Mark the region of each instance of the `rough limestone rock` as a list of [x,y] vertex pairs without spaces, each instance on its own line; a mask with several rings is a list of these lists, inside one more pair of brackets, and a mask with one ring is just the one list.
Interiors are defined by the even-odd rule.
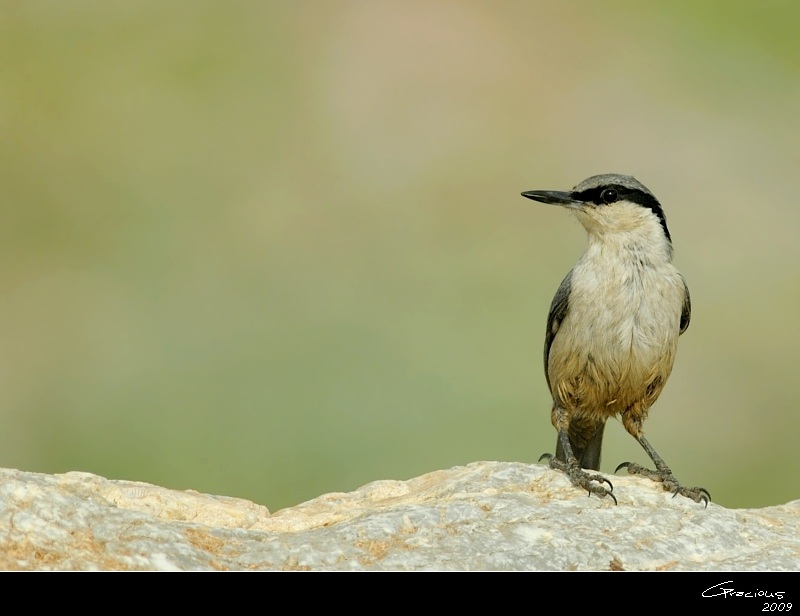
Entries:
[[271,515],[265,507],[240,499],[169,490],[144,483],[109,480],[86,473],[47,475],[0,469],[0,568],[10,570],[621,570],[796,570],[800,568],[800,501],[756,510],[730,510],[712,503],[705,510],[701,504],[663,492],[657,484],[640,477],[612,476],[619,503],[591,497],[572,487],[564,475],[542,466],[516,463],[482,462],[431,473],[406,481],[377,481],[350,493],[329,494]]

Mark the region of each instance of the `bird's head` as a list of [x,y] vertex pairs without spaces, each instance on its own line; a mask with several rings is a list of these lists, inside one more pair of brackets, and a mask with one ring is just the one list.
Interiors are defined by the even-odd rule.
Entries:
[[654,195],[642,184],[633,177],[615,174],[605,174],[590,177],[576,186],[570,191],[560,191],[538,190],[523,192],[522,196],[544,203],[563,206],[573,211],[590,236],[603,240],[610,235],[628,234],[642,239],[647,238],[654,241],[664,238],[671,247],[671,239],[662,207]]

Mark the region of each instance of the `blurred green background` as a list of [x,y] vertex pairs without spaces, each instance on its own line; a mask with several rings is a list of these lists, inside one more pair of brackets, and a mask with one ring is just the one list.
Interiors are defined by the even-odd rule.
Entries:
[[[775,505],[800,497],[798,381],[800,317],[800,127],[800,4],[793,2],[528,2],[386,1],[2,1],[0,18],[0,466],[52,473],[73,470],[247,498],[276,510],[328,492],[350,490],[375,479],[401,478],[484,459],[533,462],[556,445],[540,354],[551,295],[585,247],[585,233],[564,211],[520,198],[523,189],[567,189],[591,174],[632,173],[654,191],[666,209],[679,265],[691,288],[694,312],[670,382],[646,424],[648,437],[684,484],[706,486],[718,504],[735,507]],[[603,471],[646,456],[616,421],[607,429]]]

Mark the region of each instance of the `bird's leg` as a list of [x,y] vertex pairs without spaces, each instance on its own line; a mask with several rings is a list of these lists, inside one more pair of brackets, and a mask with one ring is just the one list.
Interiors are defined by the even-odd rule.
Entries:
[[706,507],[710,501],[710,493],[703,488],[697,487],[688,488],[679,484],[672,471],[651,445],[641,432],[641,421],[631,420],[626,414],[623,418],[623,424],[628,432],[638,441],[655,465],[656,470],[652,470],[635,463],[627,462],[622,463],[616,468],[615,473],[623,468],[627,469],[628,474],[644,476],[661,483],[664,490],[672,492],[674,496],[680,494],[697,502],[703,502]]
[[609,495],[617,505],[617,501],[613,493],[613,486],[610,481],[601,475],[588,473],[581,468],[570,443],[568,433],[569,420],[565,409],[556,406],[553,410],[554,423],[558,431],[559,453],[564,453],[565,461],[559,456],[555,457],[551,454],[543,454],[539,460],[547,459],[550,468],[562,471],[568,476],[573,485],[587,490],[590,496],[594,494],[601,498]]

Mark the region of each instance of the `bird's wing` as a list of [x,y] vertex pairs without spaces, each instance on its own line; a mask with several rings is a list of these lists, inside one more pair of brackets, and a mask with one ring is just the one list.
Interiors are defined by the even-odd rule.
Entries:
[[689,325],[691,316],[691,303],[689,290],[684,279],[684,297],[680,322],[680,328],[679,333],[681,334],[685,332]]
[[548,316],[545,338],[544,353],[544,367],[548,388],[550,388],[550,380],[548,371],[549,355],[552,344],[558,330],[568,311],[569,298],[571,285],[572,271],[570,271],[562,281],[552,301]]

